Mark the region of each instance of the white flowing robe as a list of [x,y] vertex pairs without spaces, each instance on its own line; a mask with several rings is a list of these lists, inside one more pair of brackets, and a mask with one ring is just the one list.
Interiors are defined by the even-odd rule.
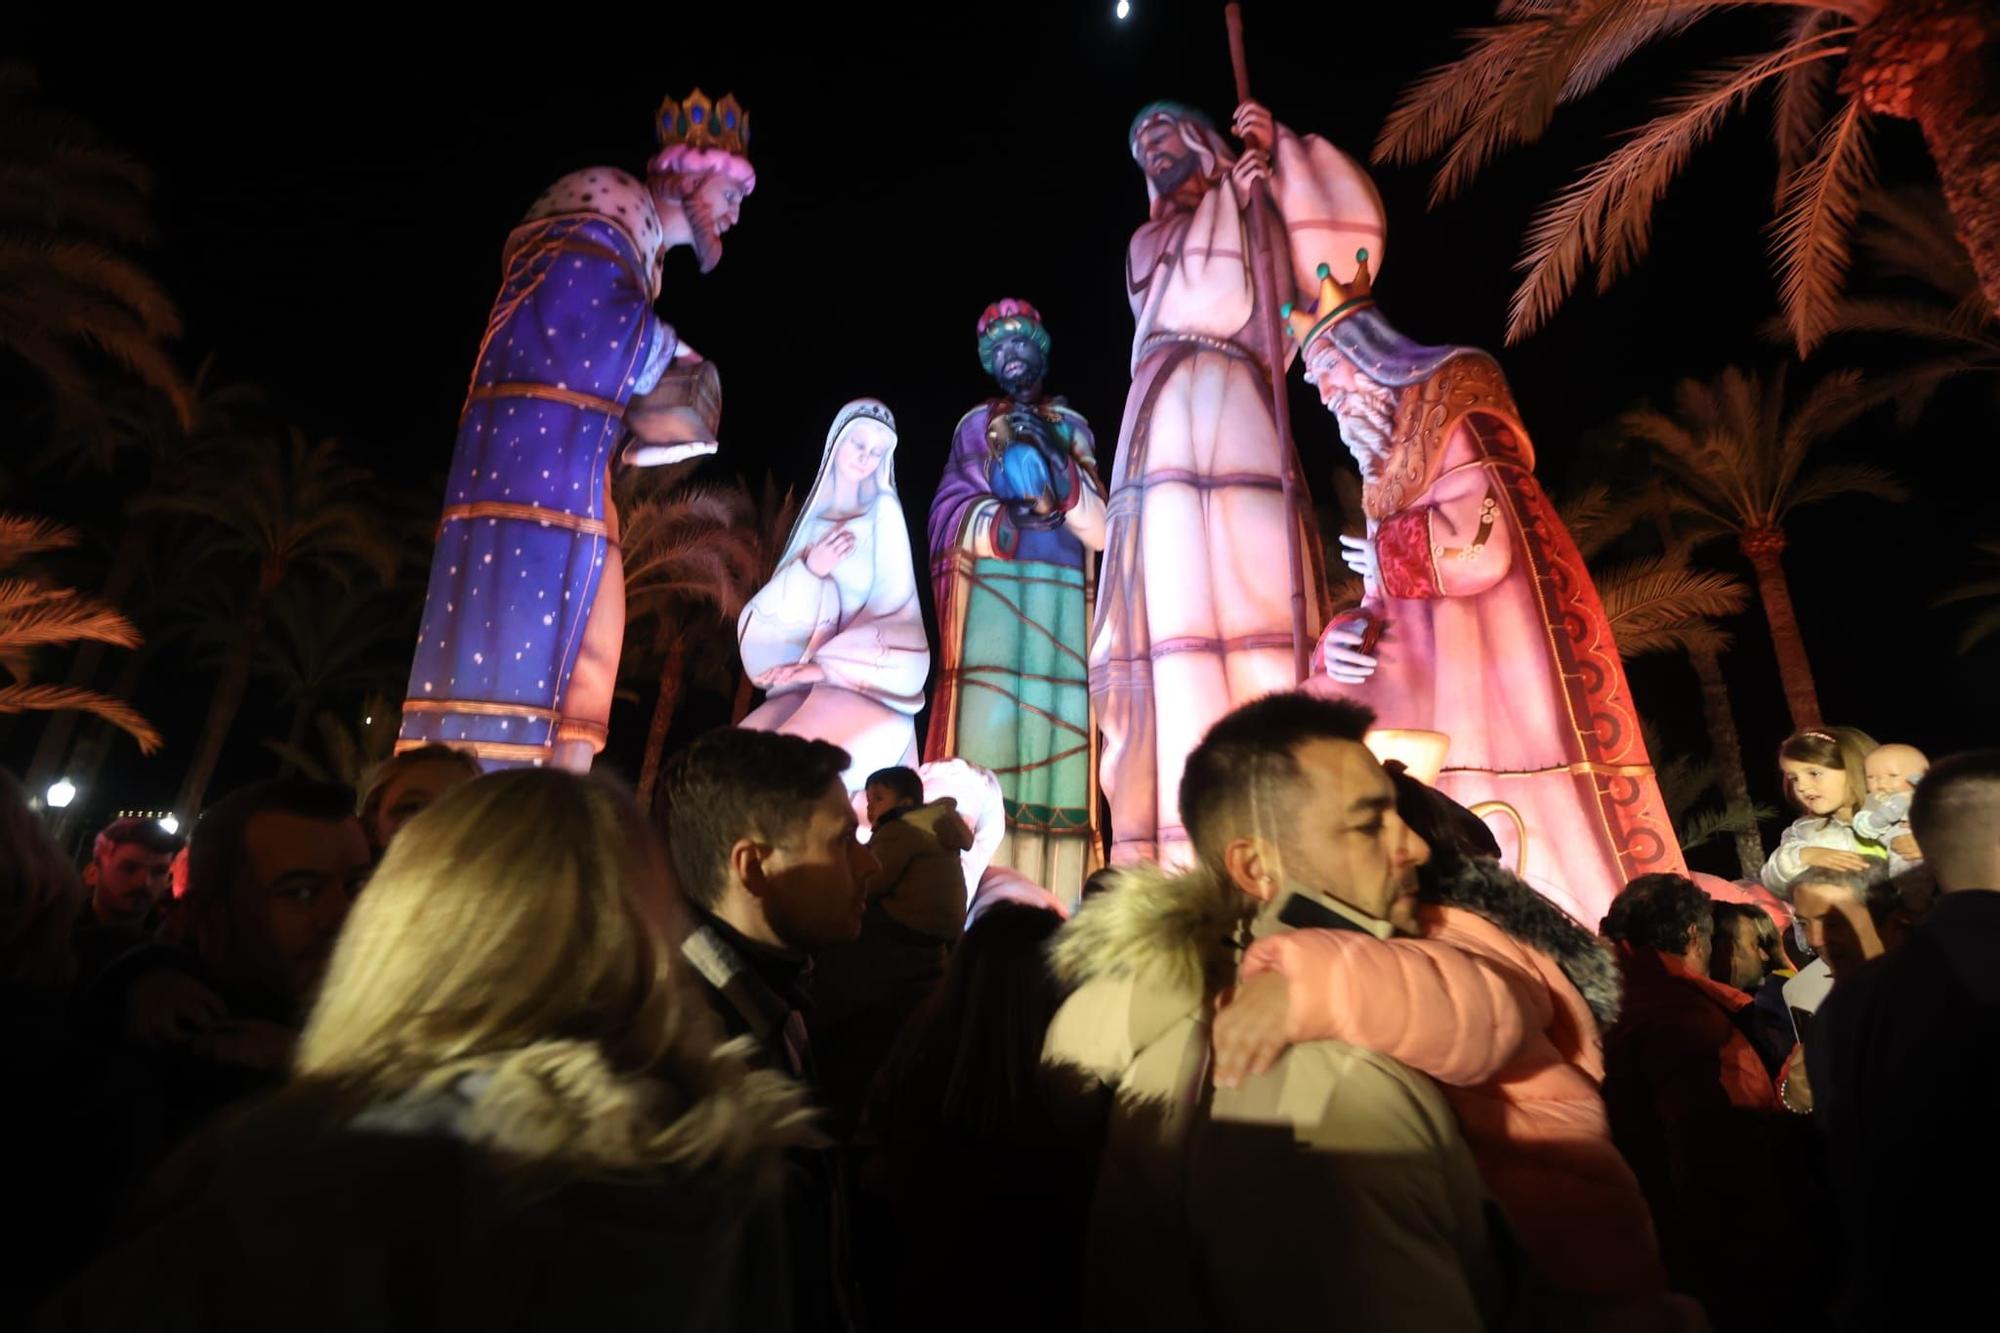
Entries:
[[[1090,652],[1091,695],[1104,740],[1099,776],[1111,809],[1113,864],[1149,859],[1183,865],[1193,858],[1178,810],[1178,789],[1186,757],[1214,722],[1241,703],[1300,684],[1293,606],[1302,597],[1307,650],[1320,631],[1323,578],[1309,494],[1290,440],[1281,437],[1273,416],[1270,357],[1252,269],[1248,205],[1227,173],[1227,146],[1213,141],[1223,169],[1192,211],[1162,204],[1133,237],[1128,253],[1128,291],[1136,317],[1133,375],[1110,484],[1107,537]],[[1325,141],[1279,128],[1272,189],[1277,208],[1265,240],[1281,288],[1276,299],[1310,301],[1319,284],[1312,270],[1324,258],[1351,276],[1357,247],[1381,250],[1381,205],[1364,172]]]
[[[845,748],[853,759],[844,779],[850,791],[858,790],[871,772],[888,766],[917,766],[914,718],[923,706],[930,661],[905,518],[893,486],[882,486],[859,514],[842,515],[827,509],[820,494],[832,485],[824,466],[821,484],[795,530],[784,559],[771,581],[752,598],[739,617],[739,645],[745,669],[753,682],[779,666],[810,663],[822,669],[823,682],[779,684],[742,725],[825,740]],[[814,574],[804,563],[808,549],[839,528],[855,535],[856,546],[825,578]]]

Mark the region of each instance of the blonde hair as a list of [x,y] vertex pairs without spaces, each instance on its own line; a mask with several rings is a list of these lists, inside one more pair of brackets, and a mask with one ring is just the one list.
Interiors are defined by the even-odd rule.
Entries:
[[783,1148],[812,1139],[802,1101],[788,1081],[746,1065],[747,1042],[719,1046],[680,988],[668,935],[676,904],[662,853],[630,799],[606,784],[551,770],[516,770],[483,776],[452,791],[405,825],[348,920],[298,1049],[295,1074],[306,1092],[334,1090],[348,1106],[443,1094],[475,1073],[467,1132],[541,1178],[667,1166],[777,1181]]
[[1871,737],[1857,729],[1845,727],[1799,730],[1780,745],[1779,759],[1845,771],[1847,794],[1844,804],[1858,810],[1867,800],[1866,757],[1879,746]]

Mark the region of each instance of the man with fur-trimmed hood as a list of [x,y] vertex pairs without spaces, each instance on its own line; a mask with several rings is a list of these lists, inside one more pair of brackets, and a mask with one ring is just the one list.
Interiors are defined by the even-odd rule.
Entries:
[[1053,965],[1076,990],[1049,1028],[1043,1063],[1066,1112],[1102,1114],[1103,1150],[1086,1259],[1086,1327],[1273,1329],[1331,1321],[1357,1328],[1472,1329],[1492,1324],[1505,1300],[1490,1206],[1451,1109],[1430,1080],[1387,1057],[1335,1040],[1294,1045],[1266,1072],[1232,1088],[1214,1086],[1207,1024],[1216,1002],[1235,982],[1240,952],[1249,940],[1304,928],[1344,930],[1384,939],[1414,923],[1417,869],[1430,852],[1398,815],[1391,779],[1360,741],[1373,717],[1362,706],[1279,693],[1241,707],[1218,722],[1189,757],[1179,799],[1200,864],[1184,874],[1129,869],[1083,907],[1054,943]]

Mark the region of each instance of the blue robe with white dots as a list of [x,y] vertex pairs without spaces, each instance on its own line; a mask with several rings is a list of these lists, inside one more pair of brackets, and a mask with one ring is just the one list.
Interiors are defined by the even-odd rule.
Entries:
[[547,762],[559,739],[603,739],[587,721],[564,727],[565,699],[603,572],[608,540],[607,466],[622,437],[624,407],[666,361],[673,335],[651,311],[650,274],[639,247],[625,229],[600,214],[568,214],[527,222],[509,237],[502,289],[493,307],[458,432],[397,748],[440,742],[474,751],[489,768]]

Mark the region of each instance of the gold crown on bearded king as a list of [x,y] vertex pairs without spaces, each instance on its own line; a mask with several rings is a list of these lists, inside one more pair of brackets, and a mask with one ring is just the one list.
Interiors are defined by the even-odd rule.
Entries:
[[1319,295],[1311,314],[1297,310],[1293,303],[1286,303],[1280,311],[1301,348],[1360,310],[1374,305],[1368,251],[1363,248],[1356,251],[1357,268],[1354,278],[1344,285],[1335,279],[1329,265],[1321,263],[1316,271],[1321,283]]
[[683,102],[668,98],[663,101],[656,116],[656,126],[661,148],[716,149],[747,159],[747,145],[750,134],[748,114],[730,93],[718,101],[713,101],[697,88]]

